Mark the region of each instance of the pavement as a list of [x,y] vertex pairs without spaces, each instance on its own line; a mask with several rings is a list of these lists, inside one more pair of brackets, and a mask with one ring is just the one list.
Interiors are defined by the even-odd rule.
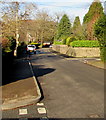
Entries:
[[2,104],[1,106],[2,110],[6,110],[13,109],[24,106],[29,105],[35,103],[36,103],[40,100],[41,96],[40,90],[38,85],[37,82],[36,78],[34,76],[33,70],[29,59],[15,59],[13,64],[13,68],[11,73],[10,74],[7,78],[10,78],[7,80],[13,81],[9,83],[0,87],[1,90],[2,88]]
[[98,59],[96,60],[91,60],[87,61],[87,65],[88,64],[95,67],[103,69],[106,69],[106,63],[102,62],[102,61]]

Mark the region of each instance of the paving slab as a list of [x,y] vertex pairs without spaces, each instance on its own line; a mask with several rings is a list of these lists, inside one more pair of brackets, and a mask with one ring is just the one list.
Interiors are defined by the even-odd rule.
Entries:
[[1,86],[2,90],[2,107],[1,105],[2,110],[14,109],[15,108],[27,105],[38,102],[41,96],[39,87],[37,83],[36,78],[35,78],[32,70],[31,67],[30,61],[26,60],[18,59],[19,60],[15,60],[14,65],[14,67],[13,71],[9,77],[12,79],[12,82],[3,86]]

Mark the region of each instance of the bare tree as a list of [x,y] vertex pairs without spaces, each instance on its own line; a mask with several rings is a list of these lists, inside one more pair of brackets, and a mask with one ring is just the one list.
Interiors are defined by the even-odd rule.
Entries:
[[54,19],[49,15],[47,11],[38,11],[37,15],[36,13],[37,28],[37,34],[40,34],[37,36],[40,36],[40,40],[42,45],[44,41],[53,41],[51,40],[55,37],[54,36],[56,29],[56,22],[52,20]]
[[57,14],[57,11],[54,15],[54,19],[58,24],[60,20],[65,13],[59,12]]
[[[2,36],[10,36],[10,35],[15,37],[16,41],[16,46],[15,55],[16,55],[18,44],[19,46],[19,39],[20,35],[19,33],[21,32],[18,32],[22,29],[23,25],[22,27],[23,21],[21,20],[31,19],[33,13],[34,14],[35,14],[35,10],[37,9],[35,4],[29,3],[31,4],[29,4],[22,2],[2,2],[0,3],[2,6],[2,10],[1,12],[2,18],[1,22],[2,20]],[[24,30],[28,30],[25,27],[24,25]]]
[[[14,35],[14,31],[16,31],[16,27],[19,31],[21,28],[22,23],[23,25],[22,21],[27,20],[32,18],[36,12],[37,9],[36,4],[31,3],[19,2],[5,2],[1,3],[2,5],[2,11],[1,13],[2,17],[2,21],[3,25],[2,26],[3,32],[4,34],[2,35],[8,34],[8,32],[9,30],[12,34],[13,32],[13,37]],[[5,26],[9,26],[7,28],[9,29],[5,29],[4,30]],[[7,31],[4,31],[5,30]]]
[[[38,10],[36,6],[37,5],[32,3],[16,2],[10,2],[12,3],[7,3],[3,4],[2,13],[2,34],[5,36],[11,35],[15,37],[20,38],[16,41],[29,41],[28,35],[31,36],[32,39],[31,40],[36,42],[41,41],[42,44],[45,41],[53,41],[54,36],[56,31],[56,24],[57,24],[55,20],[54,21],[54,16],[52,17],[49,15],[47,11],[42,10]],[[58,19],[59,21],[59,16]]]

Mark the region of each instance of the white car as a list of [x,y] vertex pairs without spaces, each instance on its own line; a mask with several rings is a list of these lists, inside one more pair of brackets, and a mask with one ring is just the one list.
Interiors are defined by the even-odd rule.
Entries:
[[50,45],[49,48],[52,48],[54,46]]
[[36,46],[34,45],[27,45],[27,52],[32,52],[36,53]]

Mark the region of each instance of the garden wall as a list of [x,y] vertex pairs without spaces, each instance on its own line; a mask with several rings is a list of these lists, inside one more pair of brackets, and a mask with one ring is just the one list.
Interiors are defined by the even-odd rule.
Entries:
[[100,52],[99,48],[94,48],[96,47],[91,48],[87,47],[76,47],[72,48],[74,47],[69,47],[66,45],[53,45],[53,49],[52,47],[53,50],[62,54],[63,54],[74,57],[100,57]]

